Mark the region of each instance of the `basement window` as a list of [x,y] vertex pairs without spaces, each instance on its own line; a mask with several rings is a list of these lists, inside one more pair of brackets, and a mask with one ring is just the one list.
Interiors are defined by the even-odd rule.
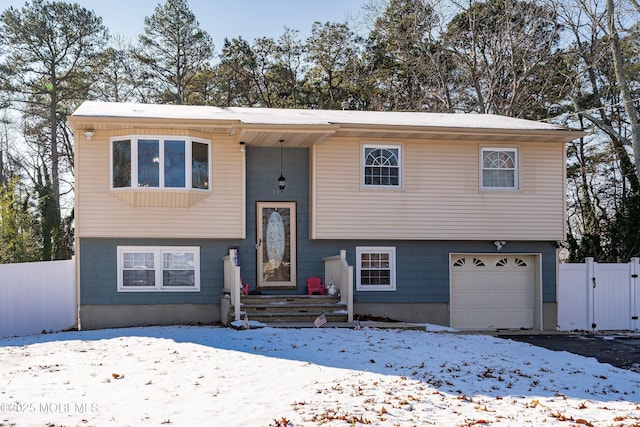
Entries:
[[200,273],[199,262],[200,258],[199,247],[154,247],[120,246],[117,248],[118,292],[137,292],[170,291],[189,292],[200,291]]
[[396,291],[396,286],[395,255],[396,247],[356,247],[356,290],[361,291]]

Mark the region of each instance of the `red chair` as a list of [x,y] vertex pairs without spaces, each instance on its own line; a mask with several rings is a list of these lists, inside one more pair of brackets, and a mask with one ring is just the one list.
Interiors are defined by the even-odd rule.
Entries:
[[317,277],[310,277],[307,280],[308,295],[312,295],[316,294],[323,295],[325,294],[325,290],[321,278]]

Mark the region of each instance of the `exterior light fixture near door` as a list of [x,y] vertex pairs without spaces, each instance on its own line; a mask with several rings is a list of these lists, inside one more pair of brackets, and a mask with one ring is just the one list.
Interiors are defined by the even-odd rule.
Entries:
[[240,151],[242,152],[246,152],[246,145],[244,141],[241,141],[239,142],[240,146]]
[[502,250],[503,246],[505,246],[507,242],[505,241],[501,241],[497,240],[493,242],[493,243],[498,251]]
[[278,187],[280,191],[284,191],[284,190],[286,186],[286,180],[284,176],[283,175],[282,164],[283,166],[283,146],[284,140],[280,139],[282,140],[279,140],[280,144],[280,175],[278,179]]

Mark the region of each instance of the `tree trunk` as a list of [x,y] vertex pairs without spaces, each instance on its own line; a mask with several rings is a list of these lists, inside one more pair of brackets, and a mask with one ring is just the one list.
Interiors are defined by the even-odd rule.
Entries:
[[[50,138],[51,160],[51,170],[52,188],[55,206],[59,212],[60,205],[59,172],[58,164],[59,160],[57,144],[57,93],[54,85],[50,91],[49,119],[50,123]],[[52,85],[56,84],[55,83],[52,78]]]
[[633,149],[636,168],[636,175],[640,181],[640,169],[637,164],[640,160],[640,119],[638,112],[635,108],[624,71],[624,62],[621,50],[619,36],[615,27],[615,13],[613,0],[607,0],[607,21],[609,33],[609,39],[616,78],[619,87],[625,110],[628,116],[631,127],[631,138]]
[[[2,149],[0,149],[0,187],[3,187],[5,182],[4,171],[4,167],[3,158],[4,154]],[[1,188],[0,188],[1,191],[3,189]]]

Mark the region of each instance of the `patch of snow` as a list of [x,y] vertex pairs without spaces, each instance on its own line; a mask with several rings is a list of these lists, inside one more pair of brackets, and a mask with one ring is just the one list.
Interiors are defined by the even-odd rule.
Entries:
[[440,113],[418,112],[401,112],[338,110],[287,109],[267,108],[227,107],[171,105],[86,101],[72,113],[72,117],[110,117],[207,120],[223,120],[239,124],[278,125],[310,125],[321,126],[344,125],[378,125],[401,126],[436,127],[479,129],[532,130],[564,131],[568,129],[558,125],[510,117],[487,114]]
[[438,325],[428,324],[424,324],[425,327],[427,332],[457,332],[459,331],[455,329],[450,327]]
[[267,325],[261,322],[253,320],[249,320],[245,325],[245,321],[242,319],[239,320],[231,321],[230,325],[235,328],[238,329],[245,329],[262,328],[267,326]]
[[565,426],[572,425],[637,425],[640,397],[640,374],[566,352],[555,352],[524,343],[481,335],[437,333],[411,330],[345,329],[328,328],[286,329],[263,328],[239,331],[232,328],[172,326],[58,333],[0,340],[0,425],[93,425],[97,426],[156,425],[195,426],[203,425],[252,426],[303,426],[386,425],[401,426],[428,425]]

